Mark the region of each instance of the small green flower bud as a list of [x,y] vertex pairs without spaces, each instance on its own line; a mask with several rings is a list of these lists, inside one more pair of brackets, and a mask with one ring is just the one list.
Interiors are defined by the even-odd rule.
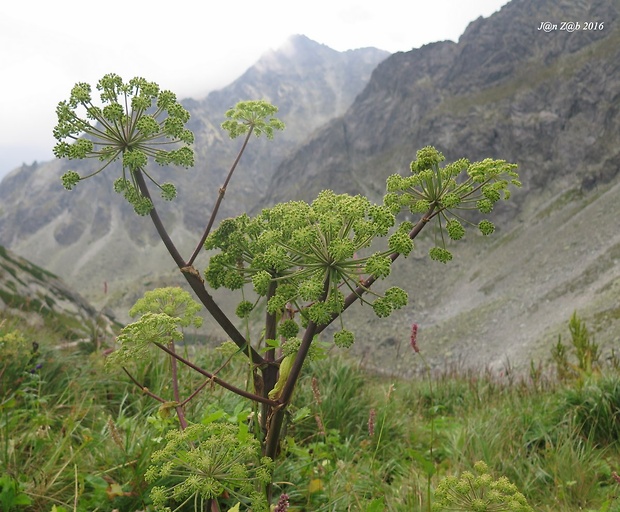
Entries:
[[493,203],[497,202],[500,198],[500,194],[496,187],[492,184],[488,184],[484,186],[483,185],[482,192],[484,196],[484,197]]
[[404,178],[400,175],[394,174],[387,178],[386,183],[388,193],[389,192],[396,192],[404,189],[406,186]]
[[389,237],[388,245],[391,251],[399,253],[404,255],[405,257],[408,256],[413,249],[414,245],[413,241],[410,238],[407,233],[401,230],[398,230]]
[[282,347],[282,352],[284,356],[288,356],[294,354],[298,351],[301,345],[302,341],[299,337],[292,337],[288,339],[285,342]]
[[256,293],[262,296],[267,294],[268,289],[272,278],[270,274],[265,270],[261,270],[252,276],[252,282]]
[[176,197],[177,191],[175,186],[171,183],[165,183],[161,185],[161,195],[163,199],[168,200],[172,200]]
[[311,301],[317,300],[321,295],[323,291],[323,286],[321,281],[317,279],[310,279],[300,283],[298,291],[300,296],[302,300]]
[[452,259],[452,254],[447,250],[441,247],[434,247],[430,249],[429,254],[432,260],[441,262],[446,263]]
[[141,150],[137,149],[128,150],[123,153],[123,166],[127,167],[133,171],[144,168],[147,162],[147,157],[145,153]]
[[484,198],[486,199],[481,199],[477,201],[476,206],[479,211],[484,214],[487,214],[491,212],[493,208],[493,202],[488,199]]
[[408,299],[408,294],[402,289],[398,287],[391,287],[387,289],[384,295],[385,299],[389,302],[393,309],[398,309],[407,305]]
[[236,270],[230,269],[224,275],[224,281],[223,283],[224,287],[230,290],[236,290],[240,289],[244,286],[245,282],[244,277],[242,273]]
[[411,171],[414,173],[418,173],[438,165],[442,161],[446,158],[435,148],[431,146],[427,146],[417,151],[416,160],[411,163]]
[[67,171],[61,178],[64,188],[68,190],[72,190],[75,186],[81,179],[79,174],[75,171]]
[[410,211],[415,214],[418,214],[425,213],[429,210],[430,206],[430,204],[428,200],[416,200],[410,207]]
[[105,106],[102,111],[104,117],[107,121],[114,122],[119,122],[123,119],[124,113],[123,107],[118,103],[112,103],[112,104]]
[[325,325],[329,323],[331,319],[332,315],[329,307],[326,303],[322,302],[318,302],[311,305],[308,309],[308,315],[311,321],[318,325]]
[[450,192],[445,194],[442,198],[441,201],[444,207],[449,208],[447,209],[456,208],[461,202],[461,197],[454,192]]
[[453,240],[459,240],[465,235],[465,230],[461,223],[456,219],[450,219],[446,225],[446,229],[450,238]]
[[79,139],[69,146],[69,151],[68,158],[73,159],[82,159],[87,157],[91,153],[93,149],[93,145],[92,141],[85,139]]
[[336,261],[340,261],[352,258],[355,252],[355,248],[352,240],[348,239],[337,238],[331,241],[329,245],[329,252],[331,257]]
[[334,334],[334,344],[340,348],[349,348],[354,342],[354,335],[350,330],[343,329]]
[[91,102],[91,88],[89,84],[85,83],[78,83],[73,87],[71,91],[70,100],[71,104],[75,106],[79,103],[83,104]]
[[478,226],[481,233],[486,236],[491,234],[494,232],[495,228],[494,224],[491,222],[487,220],[483,220],[479,222]]
[[236,309],[236,315],[240,318],[247,318],[250,314],[254,306],[251,302],[247,301],[244,301],[240,302]]
[[144,136],[149,137],[158,133],[160,129],[159,125],[153,117],[149,115],[145,115],[140,117],[136,123],[136,127]]
[[283,311],[285,307],[287,302],[286,298],[278,294],[274,294],[269,300],[267,304],[267,309],[268,313],[273,314]]
[[132,203],[134,207],[134,211],[141,216],[145,216],[149,214],[153,208],[153,205],[150,199],[140,196],[136,201]]
[[391,270],[391,263],[392,263],[390,258],[377,253],[369,257],[366,263],[365,268],[366,273],[376,276],[378,278],[382,279],[386,277],[390,274]]
[[389,300],[387,300],[384,298],[380,297],[373,302],[372,307],[376,315],[381,318],[388,317],[391,313],[393,308]]
[[281,322],[277,329],[278,335],[286,339],[294,337],[298,334],[299,330],[299,325],[293,319],[288,319],[282,322]]

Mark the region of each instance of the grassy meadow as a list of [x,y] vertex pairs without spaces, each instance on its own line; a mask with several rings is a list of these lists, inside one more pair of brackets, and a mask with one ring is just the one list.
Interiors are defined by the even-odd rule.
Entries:
[[[411,354],[412,363],[420,366],[420,378],[411,381],[370,373],[334,351],[326,359],[309,363],[289,414],[274,477],[274,495],[288,493],[291,511],[430,511],[436,487],[444,477],[472,470],[477,461],[485,461],[493,478],[505,476],[524,494],[533,509],[541,512],[620,511],[620,385],[620,371],[615,356],[601,364],[570,343],[564,347],[550,347],[550,363],[533,362],[529,375],[517,375],[508,368],[503,372],[446,370],[429,376],[421,354]],[[151,453],[160,447],[166,431],[176,427],[176,419],[141,390],[140,386],[164,397],[168,393],[167,360],[155,351],[150,359],[127,368],[138,385],[122,371],[105,371],[105,347],[87,343],[71,350],[54,348],[64,341],[57,332],[29,327],[20,319],[0,312],[0,511],[113,511],[128,512],[153,510],[145,477]],[[187,405],[189,421],[246,423],[258,411],[248,402],[207,382],[197,399]],[[242,359],[229,361],[224,351],[193,346],[187,349],[189,357],[206,369],[222,368],[220,373],[241,385],[248,380],[248,368]],[[203,378],[182,368],[181,382],[188,393],[205,383]],[[190,503],[180,510],[194,510]]]

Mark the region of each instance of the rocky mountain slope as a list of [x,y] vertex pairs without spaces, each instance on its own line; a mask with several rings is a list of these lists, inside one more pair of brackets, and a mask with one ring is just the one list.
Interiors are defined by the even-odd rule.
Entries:
[[[294,152],[294,139],[282,147],[258,141],[227,193],[227,215],[237,206],[256,209],[283,199],[312,199],[322,189],[365,194],[380,201],[386,177],[395,172],[405,173],[417,149],[432,143],[450,160],[463,157],[475,160],[490,157],[517,162],[524,186],[507,205],[493,213],[499,230],[489,239],[470,234],[452,248],[455,260],[446,266],[428,260],[432,231],[419,238],[414,254],[396,263],[395,279],[410,291],[411,305],[383,322],[363,307],[354,307],[345,323],[359,333],[354,348],[370,366],[406,373],[422,370],[421,363],[406,352],[411,322],[420,324],[419,344],[433,366],[453,365],[528,366],[531,359],[545,358],[575,309],[584,318],[607,353],[620,340],[620,236],[616,220],[620,215],[620,3],[601,0],[514,0],[491,17],[472,22],[458,42],[440,42],[384,59],[374,70],[367,85],[347,110],[332,117],[315,103],[326,96],[333,106],[340,104],[331,85],[315,96],[316,83],[299,92],[286,76],[296,72],[299,54],[269,55],[230,88],[239,99],[259,90],[257,82],[270,84],[268,99],[295,112],[288,122],[289,134],[307,126],[304,136],[312,136]],[[85,290],[98,288],[105,275],[127,276],[126,268],[143,276],[141,284],[149,285],[153,271],[172,267],[158,246],[147,219],[126,222],[127,207],[107,188],[86,181],[73,194],[52,192],[50,186],[67,166],[56,161],[41,168],[24,167],[0,183],[0,240],[43,263]],[[186,102],[194,115],[199,147],[209,147],[209,161],[201,154],[199,167],[191,171],[201,187],[180,186],[180,193],[195,204],[210,205],[230,158],[217,127],[220,121],[200,114],[227,104],[216,93],[202,102]],[[189,230],[202,225],[208,206],[168,211],[167,218],[179,240],[189,240]],[[329,84],[329,67],[304,76]],[[561,30],[561,21],[580,22],[580,31]],[[543,20],[558,24],[554,31],[537,30]],[[319,112],[323,127],[305,120],[313,112]],[[597,23],[597,30],[584,30],[585,22]],[[119,287],[118,294],[128,295],[127,287]]]
[[[301,36],[293,36],[282,48],[267,53],[243,75],[228,87],[211,93],[202,101],[187,99],[184,104],[191,114],[189,126],[195,133],[196,166],[190,170],[151,169],[155,174],[178,185],[179,197],[176,201],[157,206],[181,251],[189,256],[206,224],[218,191],[241,145],[239,140],[230,140],[220,126],[226,111],[240,100],[265,99],[279,107],[278,117],[289,127],[273,141],[253,139],[237,170],[220,211],[220,218],[239,213],[261,198],[278,163],[317,128],[333,117],[342,114],[366,84],[373,69],[389,53],[370,48],[340,53]],[[22,167],[12,172],[0,183],[0,242],[64,278],[91,299],[96,299],[105,280],[109,285],[111,299],[127,295],[128,279],[153,281],[154,276],[174,267],[171,259],[159,242],[149,218],[137,218],[122,198],[112,191],[112,180],[120,175],[120,171],[110,168],[96,179],[86,180],[70,193],[61,188],[59,176],[67,170],[75,169],[82,173],[96,170],[92,162],[53,161]]]
[[93,341],[95,337],[112,336],[115,328],[119,327],[109,312],[98,311],[81,296],[69,287],[57,276],[0,246],[0,309],[19,316],[36,325],[43,323],[57,331],[69,340]]
[[[529,364],[530,357],[546,357],[574,309],[583,315],[608,351],[620,341],[620,235],[617,220],[620,216],[620,3],[600,0],[584,1],[514,0],[490,18],[473,21],[457,43],[439,42],[410,52],[396,54],[379,65],[368,86],[343,117],[333,120],[277,169],[263,205],[290,198],[309,200],[326,186],[340,192],[365,193],[378,200],[384,192],[385,177],[395,172],[404,174],[417,149],[430,144],[439,148],[449,160],[464,157],[474,160],[491,157],[518,163],[524,186],[505,207],[493,213],[500,231],[490,240],[481,241],[471,235],[465,243],[455,245],[456,261],[445,267],[427,260],[424,240],[411,260],[398,262],[399,282],[408,282],[413,298],[412,307],[387,323],[377,321],[359,308],[351,323],[363,326],[367,343],[359,348],[371,351],[376,365],[411,370],[406,361],[385,362],[369,347],[405,344],[408,326],[413,321],[421,323],[421,337],[427,356],[441,364]],[[582,30],[561,30],[561,21],[579,22]],[[558,25],[549,32],[537,29],[544,20]]]

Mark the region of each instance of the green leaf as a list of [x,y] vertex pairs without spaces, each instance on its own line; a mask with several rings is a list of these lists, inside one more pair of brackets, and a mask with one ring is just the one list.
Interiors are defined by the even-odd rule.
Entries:
[[382,512],[385,510],[385,506],[384,499],[382,498],[379,498],[375,499],[370,503],[366,509],[366,512]]

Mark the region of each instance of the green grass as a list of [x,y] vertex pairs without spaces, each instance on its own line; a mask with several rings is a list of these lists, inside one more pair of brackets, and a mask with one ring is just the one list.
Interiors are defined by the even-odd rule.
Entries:
[[[611,475],[620,470],[620,374],[612,368],[585,378],[558,383],[543,371],[522,377],[507,372],[502,377],[488,372],[448,372],[409,381],[369,374],[355,363],[332,355],[326,360],[308,364],[287,420],[286,435],[275,471],[274,496],[284,491],[290,496],[291,511],[428,511],[434,489],[442,478],[472,469],[477,460],[486,461],[494,478],[506,475],[525,496],[535,511],[620,511],[620,487]],[[0,496],[15,496],[9,511],[63,511],[151,511],[145,474],[151,452],[161,447],[161,437],[175,423],[159,417],[157,404],[147,397],[122,373],[105,373],[103,354],[51,350],[59,341],[57,332],[28,329],[15,318],[0,318]],[[253,408],[248,403],[209,384],[186,412],[192,421],[232,421],[250,416]],[[131,368],[137,381],[165,397],[167,390],[167,363],[163,356]],[[204,367],[217,368],[225,359],[221,353],[193,348],[187,352]],[[223,369],[221,374],[240,384],[247,378],[247,367],[241,360]],[[195,388],[201,380],[185,371],[182,380],[187,390]],[[41,345],[37,354],[31,353],[34,340]]]

